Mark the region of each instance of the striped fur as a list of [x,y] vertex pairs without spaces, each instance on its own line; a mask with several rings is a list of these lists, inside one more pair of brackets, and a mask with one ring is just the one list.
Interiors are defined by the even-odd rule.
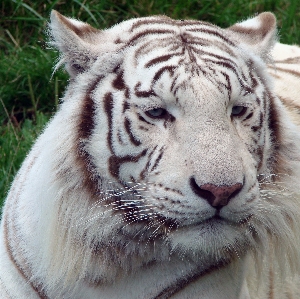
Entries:
[[299,48],[278,44],[274,47],[273,62],[270,53],[276,41],[276,19],[271,13],[264,13],[226,29],[202,21],[176,20],[163,16],[133,19],[101,31],[79,21],[66,18],[54,11],[50,23],[51,44],[61,52],[61,59],[57,67],[64,64],[70,75],[70,82],[60,108],[29,153],[14,181],[4,207],[0,235],[0,298],[61,298],[136,299],[191,298],[274,299],[299,298],[299,279],[300,212],[298,184],[300,176],[299,85]]
[[297,46],[293,46],[285,45],[277,43],[273,50],[274,64],[269,64],[269,72],[275,80],[275,91],[284,105],[287,109],[293,122],[298,125],[300,125],[299,112],[300,114],[299,86],[298,88],[300,77],[300,48]]

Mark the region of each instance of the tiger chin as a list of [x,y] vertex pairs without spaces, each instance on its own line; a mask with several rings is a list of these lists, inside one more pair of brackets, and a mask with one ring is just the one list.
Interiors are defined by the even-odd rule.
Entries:
[[66,298],[128,299],[199,298],[204,299],[299,298],[300,208],[299,182],[300,176],[300,136],[299,123],[300,97],[299,47],[276,44],[276,20],[273,14],[266,12],[225,29],[206,22],[187,20],[174,20],[165,16],[155,16],[128,20],[105,30],[98,30],[83,22],[65,17],[53,10],[49,27],[50,45],[60,52],[59,66],[64,65],[70,76],[69,84],[58,110],[27,156],[12,185],[3,209],[0,238],[0,298]]

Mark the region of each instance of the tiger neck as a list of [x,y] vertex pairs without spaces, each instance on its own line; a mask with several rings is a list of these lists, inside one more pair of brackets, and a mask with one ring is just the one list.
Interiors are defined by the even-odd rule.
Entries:
[[245,277],[245,261],[240,260],[223,267],[214,266],[203,271],[195,272],[194,277],[182,277],[178,281],[177,279],[171,289],[169,286],[170,294],[167,296],[156,296],[157,299],[169,298],[176,299],[190,298],[197,299],[199,298],[204,299],[226,298],[231,299],[250,299],[248,288]]
[[140,298],[145,299],[165,299],[169,298],[176,299],[214,299],[218,298],[235,299],[250,299],[250,298],[244,274],[246,259],[240,259],[225,266],[217,265],[204,269],[196,265],[192,266],[186,261],[178,261],[175,263],[158,263],[141,269],[135,273],[127,276],[115,281],[110,286],[106,285],[98,285],[99,295],[105,293],[105,298],[109,298],[113,299],[117,298],[132,299]]
[[222,265],[222,264],[210,266],[206,269],[200,269],[196,267],[192,269],[188,269],[185,274],[183,269],[180,274],[177,263],[177,271],[172,272],[174,275],[172,283],[170,283],[154,298],[157,299],[169,298],[176,299],[193,298],[198,299],[200,294],[202,299],[228,298],[233,299],[250,299],[249,293],[244,274],[246,259],[244,260],[238,260],[227,265]]

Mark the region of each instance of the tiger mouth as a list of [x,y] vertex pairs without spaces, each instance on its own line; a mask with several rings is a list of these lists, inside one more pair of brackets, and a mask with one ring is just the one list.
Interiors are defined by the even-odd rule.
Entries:
[[241,227],[248,226],[250,221],[253,216],[253,214],[251,214],[243,218],[238,221],[235,221],[221,216],[218,210],[215,214],[207,219],[191,224],[183,225],[178,225],[178,228],[183,227],[188,228],[186,227],[208,226],[212,226],[219,225],[237,227]]

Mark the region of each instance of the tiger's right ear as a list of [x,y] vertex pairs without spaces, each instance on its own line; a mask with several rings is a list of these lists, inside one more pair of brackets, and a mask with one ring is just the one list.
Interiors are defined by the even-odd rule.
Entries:
[[264,12],[254,17],[242,22],[237,23],[230,27],[226,29],[233,33],[236,40],[247,45],[251,49],[253,50],[255,54],[259,56],[264,60],[268,62],[271,50],[277,40],[276,19],[275,15],[269,12]]
[[99,40],[99,35],[101,35],[102,31],[94,28],[88,24],[77,20],[65,17],[53,9],[51,15],[51,21],[49,25],[50,45],[59,50],[61,54],[61,59],[56,68],[65,63],[66,69],[72,77],[79,73],[81,73],[88,69],[97,58],[96,44]]

